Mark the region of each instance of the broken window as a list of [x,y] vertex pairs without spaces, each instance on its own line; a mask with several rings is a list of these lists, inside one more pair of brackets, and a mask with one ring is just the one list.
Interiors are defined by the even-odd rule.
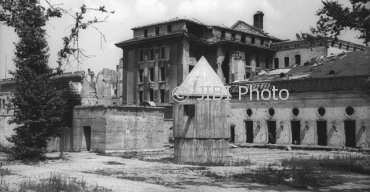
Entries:
[[142,48],[140,51],[140,55],[139,60],[142,61],[144,60],[144,51]]
[[260,67],[260,58],[257,54],[256,59],[256,67]]
[[149,58],[150,60],[154,60],[155,56],[154,51],[154,49],[150,49],[149,54]]
[[274,68],[277,69],[279,68],[279,58],[274,58]]
[[148,37],[148,30],[146,28],[144,31],[144,37]]
[[160,57],[161,59],[165,59],[166,57],[166,48],[165,47],[161,47],[160,53]]
[[221,34],[221,39],[225,39],[226,33],[225,35],[225,31],[222,31]]
[[143,82],[144,80],[144,71],[145,70],[141,69],[139,71],[139,82]]
[[139,100],[140,104],[144,102],[144,91],[140,90],[142,91],[139,91]]
[[295,55],[295,64],[300,65],[301,63],[301,56],[299,55]]
[[150,88],[152,89],[149,89],[150,101],[154,101],[154,89]]
[[167,25],[167,31],[168,33],[172,32],[172,25],[168,24],[170,25]]
[[284,60],[285,67],[289,67],[289,57],[285,57]]
[[243,35],[241,37],[241,42],[245,43],[246,41],[246,37],[247,36]]
[[149,79],[150,81],[154,81],[155,77],[154,68],[152,67],[150,68],[149,69]]
[[159,26],[156,26],[155,29],[155,35],[159,35],[160,30]]
[[165,90],[164,89],[160,89],[160,102],[163,103],[165,102]]

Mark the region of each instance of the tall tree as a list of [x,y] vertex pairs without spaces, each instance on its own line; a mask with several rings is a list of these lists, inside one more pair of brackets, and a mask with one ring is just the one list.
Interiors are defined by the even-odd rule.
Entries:
[[[45,36],[46,32],[45,30],[46,22],[52,17],[61,17],[64,10],[60,8],[52,6],[47,0],[44,2],[50,6],[47,8],[41,4],[39,0],[0,0],[0,22],[4,22],[9,26],[13,27],[19,38],[19,40],[16,45],[15,57],[14,61],[17,69],[12,73],[16,82],[16,87],[13,100],[14,109],[14,117],[11,122],[18,125],[15,129],[15,134],[8,139],[15,145],[12,149],[15,159],[30,159],[34,160],[43,159],[46,150],[48,138],[57,137],[61,137],[63,128],[67,126],[67,120],[62,118],[66,116],[66,107],[70,108],[63,97],[65,95],[65,90],[57,89],[54,78],[62,73],[62,69],[63,61],[68,60],[68,57],[75,54],[80,55],[81,51],[78,46],[79,31],[87,28],[88,26],[101,21],[95,18],[91,20],[83,20],[87,10],[86,5],[82,5],[79,12],[74,15],[75,23],[71,30],[71,34],[63,38],[64,43],[62,48],[58,53],[59,57],[57,61],[58,67],[55,69],[50,68],[48,64],[48,53],[49,49]],[[107,12],[103,6],[96,9],[90,9],[102,12]]]
[[323,7],[316,13],[319,17],[316,27],[311,30],[315,35],[324,37],[328,37],[336,39],[340,35],[343,30],[348,29],[355,30],[361,33],[360,34],[359,38],[363,40],[366,45],[370,42],[370,0],[349,0],[351,5],[348,7],[337,2],[332,0],[323,0]]
[[51,80],[54,71],[48,66],[48,45],[45,36],[45,25],[50,16],[59,16],[57,13],[50,10],[46,10],[37,0],[20,0],[18,1],[1,1],[2,11],[0,15],[0,20],[5,21],[10,26],[14,28],[19,38],[15,48],[15,54],[16,58],[14,60],[16,68],[13,74],[16,84],[16,88],[14,94],[13,103],[15,108],[12,122],[18,125],[15,129],[15,134],[9,138],[10,142],[14,143],[13,152],[15,158],[20,159],[43,159],[48,139],[58,134],[63,125],[62,117],[64,110],[64,101],[61,97],[61,91],[56,89]]

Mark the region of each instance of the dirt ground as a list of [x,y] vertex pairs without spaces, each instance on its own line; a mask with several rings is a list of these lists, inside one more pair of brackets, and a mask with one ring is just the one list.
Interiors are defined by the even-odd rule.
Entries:
[[[281,160],[294,157],[301,158],[353,155],[359,155],[359,153],[353,152],[319,151],[266,149],[254,148],[233,148],[231,156],[241,162],[251,161],[245,165],[231,166],[203,166],[183,165],[175,164],[172,160],[172,151],[170,150],[161,153],[136,155],[122,157],[114,156],[105,156],[93,153],[86,152],[76,153],[65,153],[65,159],[50,159],[44,162],[33,164],[23,164],[19,162],[5,162],[5,155],[0,153],[0,161],[6,163],[4,167],[9,169],[12,174],[4,176],[5,182],[9,183],[12,189],[16,189],[17,185],[24,180],[37,180],[48,177],[52,174],[60,174],[64,176],[84,179],[88,184],[101,186],[119,192],[183,192],[187,191],[202,192],[228,192],[251,191],[298,191],[297,189],[282,185],[268,185],[250,182],[247,183],[224,179],[219,179],[213,175],[222,176],[226,176],[241,173],[247,173],[254,169],[270,164],[274,164],[278,166]],[[370,175],[339,173],[337,175],[346,179],[339,184],[321,189],[319,191],[370,191]],[[57,153],[49,153],[49,157],[57,156]],[[299,191],[311,191],[308,189],[299,189]]]

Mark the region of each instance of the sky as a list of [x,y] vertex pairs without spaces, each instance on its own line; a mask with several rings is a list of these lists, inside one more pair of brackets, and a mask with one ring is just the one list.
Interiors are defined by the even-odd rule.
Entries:
[[[243,20],[253,25],[253,14],[259,10],[264,12],[264,30],[270,34],[282,39],[288,39],[295,40],[295,33],[305,32],[309,32],[310,27],[314,26],[318,18],[315,14],[322,5],[321,0],[62,0],[49,0],[56,5],[62,7],[72,13],[76,11],[83,3],[90,7],[94,8],[104,5],[109,10],[115,11],[115,13],[109,16],[104,23],[100,23],[96,25],[99,32],[92,28],[82,32],[79,43],[80,47],[88,57],[82,59],[80,63],[74,62],[64,67],[65,71],[87,70],[89,68],[96,72],[104,68],[114,69],[122,56],[122,50],[115,46],[115,43],[132,38],[133,34],[131,28],[137,26],[148,24],[171,19],[176,17],[197,19],[203,23],[213,25],[221,25],[230,26],[238,20]],[[70,16],[66,15],[58,19],[53,19],[48,22],[46,27],[47,33],[47,38],[50,50],[49,64],[55,67],[57,51],[62,47],[62,37],[67,36],[73,22]],[[18,40],[12,28],[0,24],[0,78],[10,78],[8,71],[14,69],[14,43]],[[341,39],[358,43],[362,43],[357,38],[358,34],[351,31],[346,31],[341,37]],[[348,0],[339,0],[340,3],[348,4]],[[102,19],[105,15],[96,15]],[[104,34],[105,40],[100,34],[100,32]]]

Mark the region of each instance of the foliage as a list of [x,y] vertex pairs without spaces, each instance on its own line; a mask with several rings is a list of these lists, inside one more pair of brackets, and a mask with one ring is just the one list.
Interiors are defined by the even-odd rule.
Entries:
[[370,2],[370,0],[350,0],[351,7],[347,7],[341,4],[336,1],[330,0],[323,0],[323,7],[316,13],[319,17],[316,27],[312,29],[313,34],[324,37],[328,37],[336,39],[340,34],[343,30],[348,29],[355,30],[360,32],[359,38],[364,40],[364,44],[368,44],[370,40],[370,8],[368,5]]
[[[9,0],[0,0],[0,22],[5,22],[8,26],[13,27],[19,38],[16,48],[15,59],[16,71],[12,73],[16,82],[16,86],[12,102],[15,108],[14,113],[14,117],[11,122],[18,125],[15,129],[16,134],[10,137],[9,141],[15,144],[12,150],[15,159],[19,159],[36,160],[43,159],[48,139],[55,137],[61,137],[63,130],[66,126],[66,122],[64,118],[69,111],[66,110],[65,89],[57,89],[56,84],[52,82],[54,77],[62,73],[62,63],[69,55],[73,55],[80,48],[75,43],[78,39],[78,35],[80,30],[100,21],[97,19],[84,21],[84,17],[87,9],[85,5],[82,6],[80,12],[76,13],[75,24],[71,30],[71,34],[64,39],[64,46],[59,52],[58,66],[55,70],[48,66],[48,45],[45,37],[46,31],[44,29],[48,20],[53,17],[61,17],[65,12],[62,8],[55,7],[46,0],[44,1],[50,6],[47,8],[41,4],[39,0],[21,0],[17,1]],[[98,11],[103,12],[107,12],[104,7],[99,7]]]

